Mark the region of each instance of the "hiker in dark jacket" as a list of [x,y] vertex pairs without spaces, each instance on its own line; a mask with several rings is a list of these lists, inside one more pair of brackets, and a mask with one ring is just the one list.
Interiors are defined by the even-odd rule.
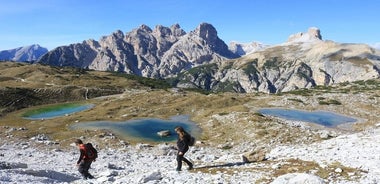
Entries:
[[88,171],[91,165],[94,160],[86,157],[85,150],[86,150],[85,146],[82,141],[83,140],[77,139],[75,142],[75,143],[78,147],[80,151],[80,156],[77,162],[78,170],[81,174],[84,180],[85,179],[92,179],[94,178]]
[[175,130],[178,135],[177,145],[178,151],[176,161],[177,159],[177,167],[176,171],[181,171],[182,165],[182,161],[183,161],[189,166],[188,168],[190,171],[193,167],[193,164],[188,160],[184,157],[185,153],[188,151],[189,147],[188,143],[190,142],[191,137],[181,126],[177,126],[176,128],[175,126]]

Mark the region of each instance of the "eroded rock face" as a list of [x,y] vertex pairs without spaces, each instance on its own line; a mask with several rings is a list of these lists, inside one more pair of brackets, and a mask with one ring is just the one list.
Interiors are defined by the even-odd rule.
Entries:
[[228,50],[228,46],[220,39],[218,38],[216,29],[210,24],[202,23],[195,30],[188,33],[181,29],[178,24],[172,25],[170,28],[159,25],[153,30],[146,25],[142,25],[138,28],[133,30],[125,35],[119,30],[108,36],[102,37],[99,41],[89,40],[80,43],[59,47],[51,51],[37,62],[57,66],[70,66],[105,71],[115,71],[128,73],[146,77],[163,78],[174,75],[198,65],[238,57]]
[[288,41],[289,42],[303,42],[318,41],[322,40],[322,35],[320,33],[320,29],[315,27],[310,27],[306,33],[302,33],[302,32],[294,34],[289,36]]

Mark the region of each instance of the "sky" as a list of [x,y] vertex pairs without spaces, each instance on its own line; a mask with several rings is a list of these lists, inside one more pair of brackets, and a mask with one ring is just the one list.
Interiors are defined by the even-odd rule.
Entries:
[[380,25],[379,14],[380,0],[367,0],[363,1],[357,0],[279,0],[105,0],[98,1],[92,0],[0,0],[0,50],[5,50],[33,44],[38,44],[51,50],[59,46],[77,43],[90,39],[98,40],[102,36],[106,36],[117,30],[121,30],[125,33],[129,32],[143,24],[153,29],[158,25],[169,27],[177,23],[187,32],[193,31],[200,24],[204,22],[212,24],[218,32],[218,36],[228,45],[231,41],[246,43],[255,41],[272,45],[285,42],[291,34],[307,31],[310,26],[320,28],[323,39],[344,43],[363,43],[380,46]]

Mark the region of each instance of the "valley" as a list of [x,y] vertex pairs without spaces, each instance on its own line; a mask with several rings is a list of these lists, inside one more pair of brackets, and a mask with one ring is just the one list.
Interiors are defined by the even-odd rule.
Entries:
[[[361,133],[373,129],[378,129],[380,118],[377,108],[380,104],[380,80],[375,80],[344,83],[326,87],[320,86],[308,89],[302,89],[284,93],[273,94],[259,93],[202,93],[188,89],[172,88],[161,81],[143,78],[135,79],[130,79],[123,75],[107,72],[61,68],[39,65],[22,64],[11,62],[0,62],[1,106],[0,132],[1,144],[6,145],[11,142],[29,142],[33,138],[44,134],[55,148],[71,150],[72,140],[81,137],[96,143],[100,149],[120,149],[122,144],[131,148],[143,144],[148,144],[158,148],[160,144],[130,140],[125,140],[112,132],[101,130],[72,130],[68,128],[72,123],[80,122],[106,120],[111,121],[122,121],[143,118],[153,118],[168,119],[173,116],[180,115],[187,115],[202,128],[202,135],[198,139],[197,145],[193,154],[198,155],[204,150],[213,150],[221,153],[213,153],[217,158],[229,153],[237,163],[240,155],[255,150],[260,149],[270,156],[270,152],[281,146],[314,145],[337,138]],[[286,121],[271,117],[265,117],[256,110],[268,107],[299,109],[311,111],[318,110],[324,110],[359,118],[360,122],[350,125],[337,128],[326,128],[321,126],[305,123]],[[20,117],[27,110],[48,106],[55,103],[82,102],[94,104],[94,108],[67,116],[42,120],[28,120]],[[366,174],[360,168],[337,161],[338,166],[345,169],[340,175],[332,177],[321,173],[329,172],[333,166],[318,168],[317,175],[327,181],[337,181],[356,180],[342,177],[353,173],[356,179]],[[275,177],[290,171],[285,168],[273,169],[276,159],[269,162],[255,162],[265,164],[263,175],[257,177],[255,181],[272,181]],[[194,172],[214,174],[222,172],[232,177],[234,172],[239,172],[243,167],[230,167],[197,168]],[[308,167],[299,167],[299,165],[308,164],[318,167],[318,162],[303,160],[288,162],[288,168],[296,168],[297,172],[309,172]],[[44,144],[30,143],[31,146],[44,147]],[[204,160],[196,160],[198,165],[206,164]],[[268,174],[276,170],[276,174],[269,178]],[[258,165],[250,165],[248,170],[250,171]]]

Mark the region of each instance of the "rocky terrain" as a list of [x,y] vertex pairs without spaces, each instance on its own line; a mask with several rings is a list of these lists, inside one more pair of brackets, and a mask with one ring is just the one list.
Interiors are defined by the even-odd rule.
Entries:
[[[267,161],[244,163],[238,150],[243,150],[247,147],[237,145],[235,149],[231,150],[199,145],[192,147],[187,155],[195,164],[195,169],[190,171],[185,170],[180,172],[175,171],[175,151],[172,143],[168,144],[151,145],[147,144],[127,145],[123,142],[114,143],[114,147],[106,147],[99,150],[100,158],[92,164],[91,172],[96,178],[84,181],[80,177],[76,169],[75,163],[78,158],[78,150],[74,146],[64,149],[43,136],[33,137],[27,141],[10,141],[10,139],[2,139],[1,147],[0,178],[1,183],[274,183],[361,183],[375,184],[380,182],[379,157],[379,143],[380,127],[370,131],[348,135],[342,135],[335,138],[310,145],[302,144],[298,145],[277,147],[271,152],[267,154]],[[99,146],[115,138],[111,135],[107,135],[100,142],[96,142]],[[94,141],[94,138],[86,138],[86,141]],[[11,131],[7,130],[9,136]],[[317,175],[322,175],[325,179]]]
[[[94,108],[78,113],[53,119],[31,120],[21,118],[22,114],[29,110],[49,106],[51,101],[25,108],[4,112],[0,120],[0,183],[192,183],[294,183],[298,181],[317,183],[380,183],[378,151],[380,118],[378,111],[380,92],[380,82],[376,80],[345,83],[328,87],[323,86],[273,95],[260,93],[214,93],[206,94],[175,88],[159,88],[149,83],[144,83],[108,72],[90,71],[79,71],[74,69],[12,63],[0,63],[8,69],[1,70],[2,81],[0,90],[15,89],[58,89],[70,85],[93,87],[118,86],[124,89],[112,95],[92,96],[86,99],[68,98],[66,102],[72,101],[95,104]],[[116,121],[124,121],[148,117],[165,119],[186,113],[202,130],[202,135],[197,138],[197,143],[187,155],[195,164],[195,170],[176,172],[174,142],[161,143],[143,142],[104,130],[73,130],[69,128],[72,123],[103,120]],[[272,117],[264,116],[256,111],[265,107],[273,107],[309,110],[325,110],[358,118],[358,123],[331,128],[303,122],[286,121]],[[76,138],[81,138],[86,142],[92,142],[98,147],[100,158],[93,164],[92,173],[97,177],[93,180],[83,181],[76,170],[75,161],[78,157],[78,152],[72,144]],[[37,100],[32,97],[19,99],[20,102],[27,100],[32,102]],[[37,95],[43,90],[36,90]],[[7,101],[4,95],[1,100]]]

